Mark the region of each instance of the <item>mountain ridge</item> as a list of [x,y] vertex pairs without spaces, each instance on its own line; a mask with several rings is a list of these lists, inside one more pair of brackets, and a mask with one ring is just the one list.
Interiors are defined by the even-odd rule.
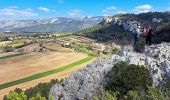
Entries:
[[101,16],[97,16],[95,17],[89,17],[77,18],[59,17],[52,18],[46,19],[28,20],[0,20],[0,32],[74,32],[79,31],[86,28],[91,27],[99,23],[103,20],[103,17]]

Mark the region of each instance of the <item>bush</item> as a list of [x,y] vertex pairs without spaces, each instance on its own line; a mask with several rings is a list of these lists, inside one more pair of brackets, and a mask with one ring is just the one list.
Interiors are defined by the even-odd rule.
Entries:
[[2,50],[5,52],[10,52],[14,50],[15,49],[11,46],[6,46],[2,47]]
[[108,74],[109,79],[110,77],[109,84],[109,88],[112,88],[122,94],[126,94],[129,90],[139,90],[146,89],[148,85],[149,87],[150,82],[149,80],[150,74],[148,69],[143,66],[131,64],[132,65],[128,65],[124,62],[120,62],[116,64],[115,64],[111,71]]
[[29,99],[30,100],[46,100],[44,96],[43,98],[38,92],[36,96]]
[[[48,96],[49,96],[50,89],[53,85],[57,83],[60,84],[63,80],[60,81],[56,79],[57,80],[51,80],[51,82],[47,83],[40,83],[34,87],[29,88],[24,91],[21,89],[17,88],[12,92],[9,94],[3,97],[5,98],[2,100],[48,100]],[[15,96],[20,97],[21,94],[21,96],[24,95],[26,96],[26,99],[15,99],[14,95]],[[10,97],[12,99],[7,99]],[[37,99],[40,98],[42,99]]]
[[93,96],[93,100],[117,100],[117,96],[116,98],[117,94],[117,93],[112,91],[108,91],[102,86],[101,86],[99,91],[98,91],[97,95],[95,95]]
[[135,51],[140,52],[144,52],[145,48],[145,41],[143,40],[138,40],[135,46]]
[[18,93],[14,91],[9,94],[10,95],[5,96],[4,100],[27,100],[27,96],[23,93],[25,92]]
[[163,93],[165,98],[168,99],[170,98],[170,78],[168,78],[166,82],[163,86],[161,92]]
[[126,96],[124,96],[126,100],[139,100],[140,99],[138,91],[134,91],[130,90],[130,92],[129,90]]
[[147,90],[139,91],[129,91],[125,97],[124,95],[125,99],[126,100],[170,100],[168,99],[164,99],[163,95],[161,95],[161,91],[159,89],[152,87],[148,87],[148,89]]

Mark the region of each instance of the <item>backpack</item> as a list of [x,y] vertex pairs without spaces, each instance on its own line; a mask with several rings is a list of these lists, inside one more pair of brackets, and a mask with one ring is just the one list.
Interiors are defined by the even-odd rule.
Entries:
[[148,28],[147,28],[145,33],[144,31],[144,36],[147,37],[149,35],[150,29]]

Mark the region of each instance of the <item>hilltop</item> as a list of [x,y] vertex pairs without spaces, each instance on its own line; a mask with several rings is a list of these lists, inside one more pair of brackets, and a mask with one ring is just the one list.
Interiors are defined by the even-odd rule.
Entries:
[[131,32],[132,34],[133,29],[136,29],[138,32],[138,34],[142,35],[146,29],[146,28],[150,24],[154,32],[154,40],[153,38],[154,43],[161,43],[162,41],[166,42],[170,42],[170,36],[169,31],[170,27],[170,13],[168,12],[147,12],[149,13],[131,14],[120,14],[113,16],[108,16],[104,17],[104,21],[90,28],[77,32],[76,34],[95,39],[102,42],[113,41],[119,44],[129,44],[132,39]]

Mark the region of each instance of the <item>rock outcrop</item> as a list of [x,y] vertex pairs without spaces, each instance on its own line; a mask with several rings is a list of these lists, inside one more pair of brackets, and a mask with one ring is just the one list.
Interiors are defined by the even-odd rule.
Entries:
[[123,47],[119,55],[114,55],[109,59],[99,59],[94,62],[91,64],[87,65],[87,67],[83,69],[77,71],[71,74],[69,78],[65,80],[64,81],[61,85],[57,84],[52,87],[51,86],[50,94],[56,100],[60,99],[61,100],[69,100],[84,99],[91,100],[93,95],[99,88],[102,84],[107,84],[108,77],[107,76],[107,72],[110,71],[114,64],[115,64],[120,61],[124,61],[129,64],[132,64],[143,65],[149,69],[151,73],[151,77],[153,81],[153,86],[157,86],[162,84],[169,76],[170,78],[170,43],[164,43],[157,45],[153,45],[149,47],[145,47],[145,49],[144,53],[138,53],[133,51],[133,47],[131,46],[127,46]]

